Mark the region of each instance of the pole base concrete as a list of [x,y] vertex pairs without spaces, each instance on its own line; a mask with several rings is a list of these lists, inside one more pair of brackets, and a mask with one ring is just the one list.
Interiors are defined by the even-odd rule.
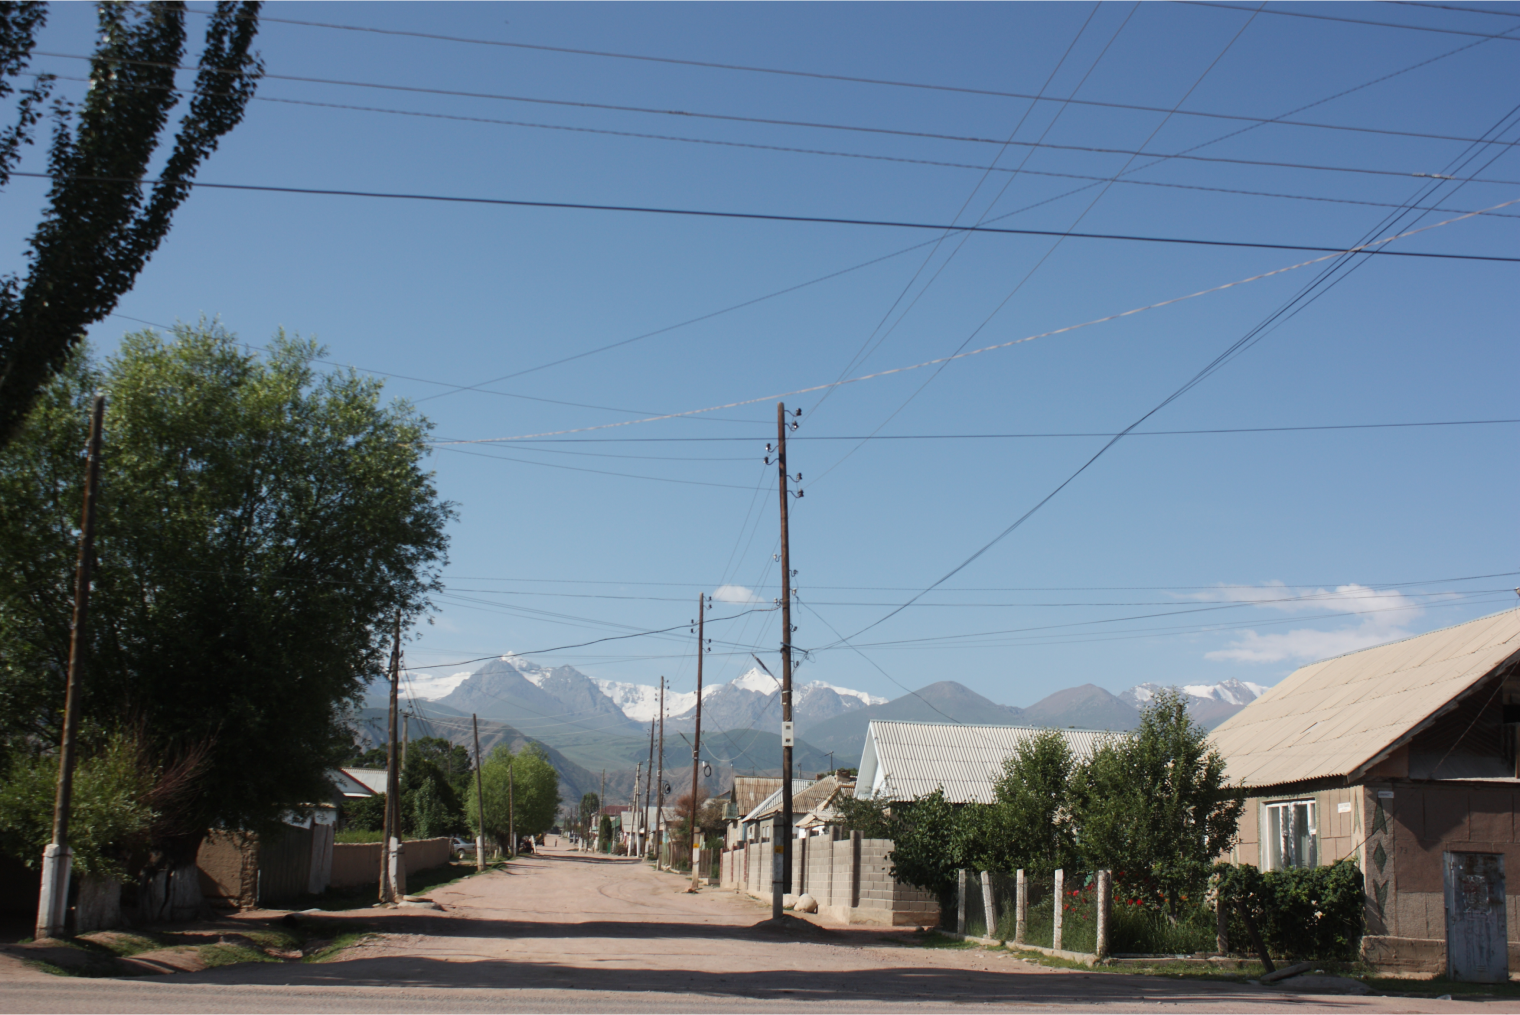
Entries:
[[36,933],[38,939],[58,937],[66,933],[67,903],[73,850],[51,842],[44,850],[40,895]]

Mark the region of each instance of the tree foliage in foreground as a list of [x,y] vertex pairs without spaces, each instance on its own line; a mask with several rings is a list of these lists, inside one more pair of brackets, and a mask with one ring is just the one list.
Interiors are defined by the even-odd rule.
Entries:
[[[176,87],[176,74],[185,57],[185,6],[181,3],[98,3],[99,31],[89,70],[89,88],[77,109],[58,101],[47,169],[52,179],[41,221],[26,247],[27,274],[0,278],[0,447],[14,439],[50,378],[63,370],[89,327],[109,315],[167,234],[174,212],[189,194],[196,171],[241,119],[264,68],[251,48],[258,29],[259,2],[219,2],[209,19],[197,70],[188,97]],[[46,13],[43,4],[0,3],[0,97],[15,88],[10,81],[25,71]],[[0,186],[12,174],[22,145],[29,144],[51,79],[46,75],[20,94],[17,123],[0,136]],[[189,98],[165,159],[159,151],[173,110]],[[157,182],[143,183],[156,163]]]
[[192,785],[159,820],[154,847],[182,863],[207,827],[266,829],[286,811],[330,797],[325,772],[351,753],[350,715],[367,683],[384,672],[397,611],[410,620],[424,612],[444,559],[452,507],[439,499],[422,461],[428,424],[406,403],[381,404],[381,384],[346,371],[318,374],[316,345],[278,335],[264,359],[243,351],[220,325],[203,323],[164,337],[151,331],[127,335],[116,355],[99,362],[82,352],[47,387],[15,440],[0,450],[0,751],[13,756],[52,751],[59,741],[68,654],[88,404],[94,390],[107,394],[96,541],[97,562],[88,629],[81,734],[87,748],[131,728],[152,767],[184,773],[193,761]]

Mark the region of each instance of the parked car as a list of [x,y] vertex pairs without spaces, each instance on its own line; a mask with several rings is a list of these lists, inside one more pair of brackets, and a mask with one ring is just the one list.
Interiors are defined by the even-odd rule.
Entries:
[[457,836],[452,840],[451,847],[456,853],[473,856],[476,850],[476,846],[475,842]]

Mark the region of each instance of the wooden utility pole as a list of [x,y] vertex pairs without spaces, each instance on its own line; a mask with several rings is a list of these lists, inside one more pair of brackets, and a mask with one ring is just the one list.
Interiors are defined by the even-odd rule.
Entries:
[[698,824],[698,790],[703,679],[703,657],[705,653],[704,624],[706,599],[705,594],[699,594],[699,609],[697,621],[697,694],[693,748],[691,791],[691,825],[690,829],[692,840],[691,864],[692,872],[692,891],[699,887],[699,875],[698,854],[701,847],[701,836]]
[[663,844],[663,809],[664,787],[663,771],[664,737],[663,729],[664,723],[664,679],[662,675],[659,696],[659,742],[658,757],[657,798],[655,818],[655,859],[658,868]]
[[71,633],[64,716],[51,843],[45,847],[36,933],[38,939],[61,936],[66,930],[68,887],[73,853],[68,844],[68,837],[77,731],[82,703],[81,699],[88,612],[94,557],[93,542],[99,480],[105,398],[97,393],[92,402],[85,477],[73,620]]
[[484,852],[483,780],[481,770],[481,761],[478,731],[478,718],[476,714],[472,714],[472,726],[474,738],[475,768],[475,776],[477,792],[477,828],[476,845],[477,867],[478,872],[485,869]]
[[782,916],[783,896],[791,892],[792,854],[792,776],[794,733],[792,708],[791,603],[791,581],[793,576],[789,560],[788,480],[786,450],[787,416],[784,403],[778,402],[777,411],[778,433],[777,459],[779,480],[781,595],[780,602],[782,626],[781,660],[782,664],[781,698],[782,716],[782,806],[773,831],[773,876],[772,902],[773,919],[779,920]]
[[647,854],[650,841],[649,805],[652,793],[653,781],[655,776],[654,749],[656,720],[652,718],[650,736],[649,763],[647,771],[640,823],[643,835],[643,851]]
[[387,774],[387,800],[384,814],[383,833],[384,847],[381,852],[381,863],[379,897],[381,902],[390,902],[405,890],[398,891],[398,880],[404,875],[398,870],[400,862],[400,846],[398,746],[398,700],[400,657],[399,643],[401,620],[401,610],[397,609],[394,625],[393,648],[390,665],[391,680],[389,698]]
[[639,808],[639,789],[641,782],[643,770],[643,763],[639,761],[636,765],[636,774],[630,799],[629,815],[633,822],[627,831],[628,856],[633,856],[635,849],[639,846],[642,822],[642,818],[634,818]]

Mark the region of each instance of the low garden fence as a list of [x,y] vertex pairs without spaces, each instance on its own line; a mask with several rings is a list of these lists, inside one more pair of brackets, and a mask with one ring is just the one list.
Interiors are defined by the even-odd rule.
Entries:
[[960,871],[941,911],[941,929],[969,937],[1088,958],[1223,955],[1257,957],[1263,948],[1276,960],[1344,960],[1356,957],[1362,931],[1363,885],[1361,872],[1350,862],[1327,867],[1261,872],[1247,865],[1218,865],[1208,892],[1168,896],[1147,878],[1106,871],[1059,870],[1046,874]]

